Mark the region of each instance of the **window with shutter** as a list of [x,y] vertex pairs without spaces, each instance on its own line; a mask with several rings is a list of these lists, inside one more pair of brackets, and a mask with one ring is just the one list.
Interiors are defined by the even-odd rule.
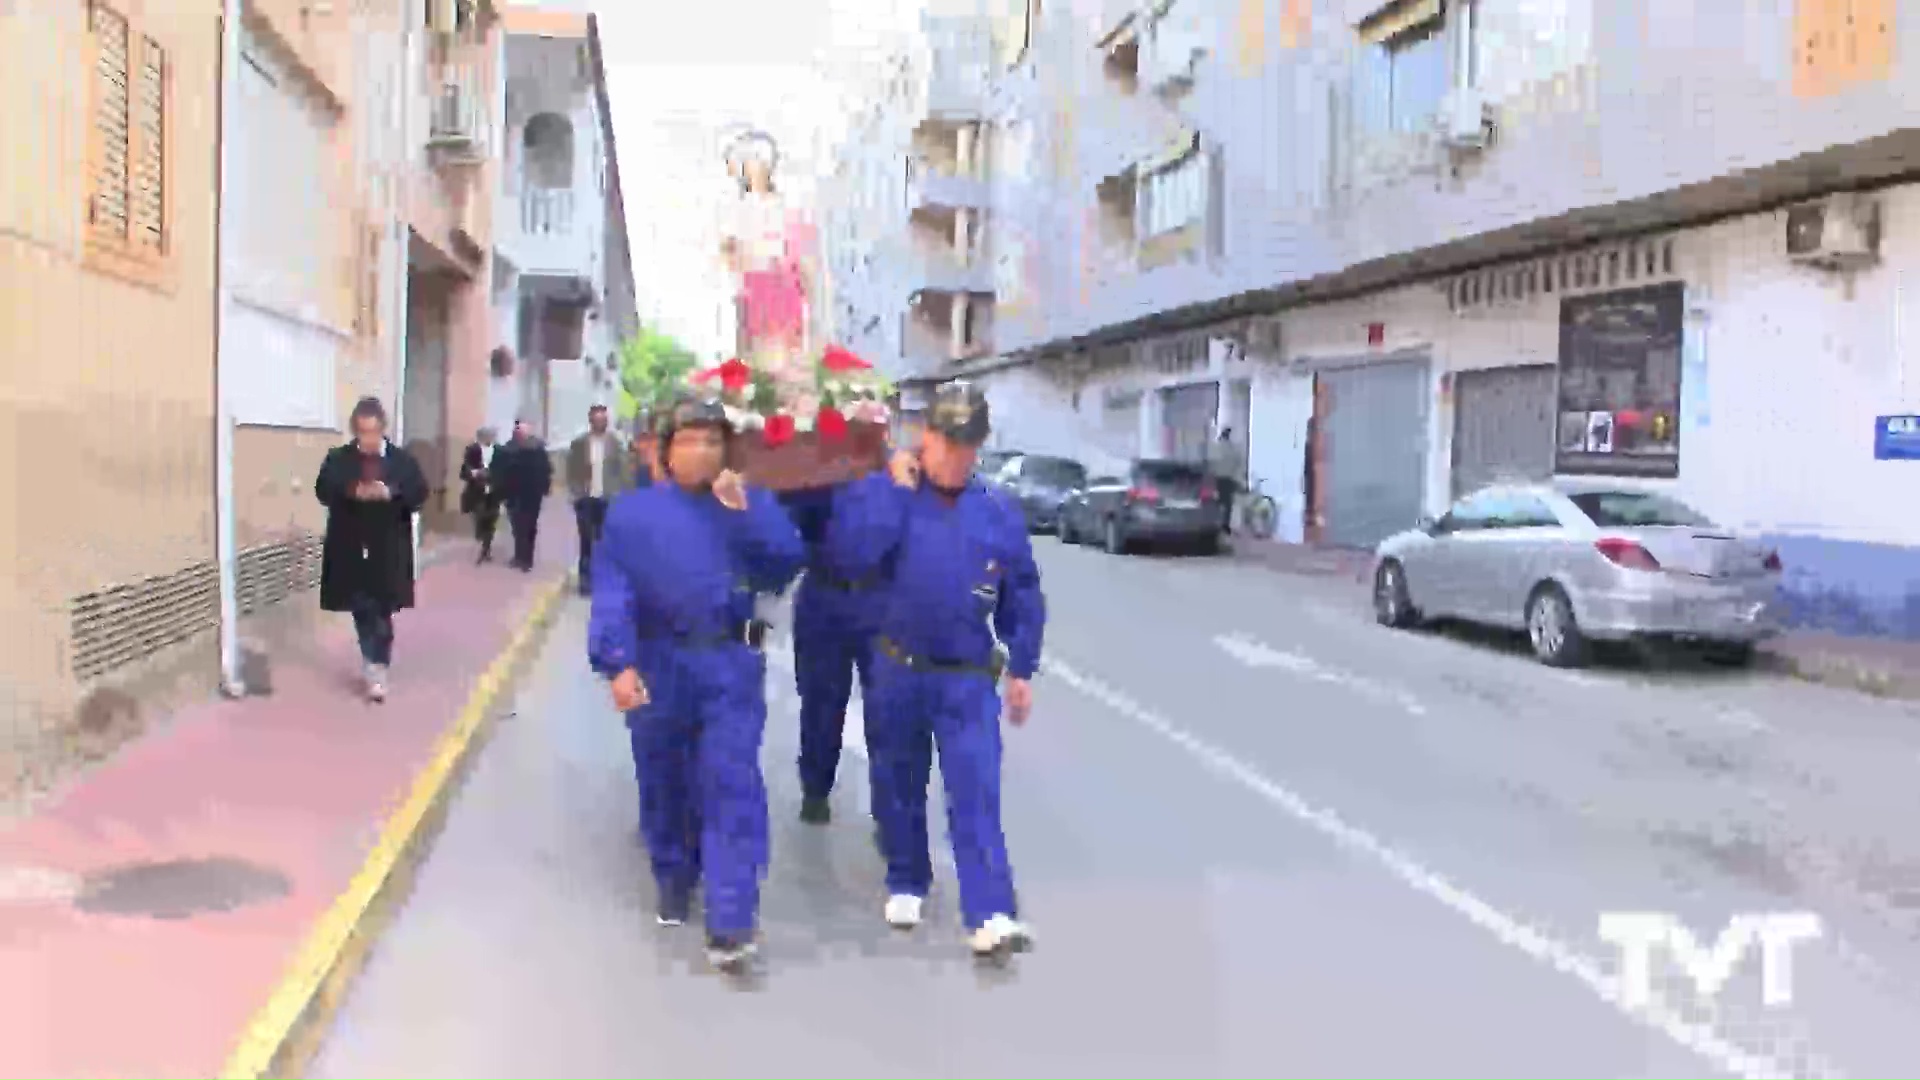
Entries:
[[130,216],[134,245],[146,251],[162,255],[167,248],[166,179],[165,173],[167,53],[150,38],[144,38],[132,105],[133,131],[129,149],[132,166],[132,211]]
[[129,235],[130,176],[129,139],[131,128],[131,101],[128,83],[132,44],[130,28],[126,18],[97,1],[91,5],[90,24],[95,50],[92,132],[95,143],[88,208],[89,225],[99,237],[123,242]]
[[125,14],[102,0],[89,0],[88,11],[91,56],[86,207],[88,267],[148,284],[160,284],[171,247],[170,191],[167,160],[171,71],[168,51]]

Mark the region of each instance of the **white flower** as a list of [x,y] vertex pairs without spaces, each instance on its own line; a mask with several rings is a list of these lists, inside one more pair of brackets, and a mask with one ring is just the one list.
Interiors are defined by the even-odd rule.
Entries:
[[805,433],[813,431],[815,427],[815,416],[807,414],[795,415],[794,430],[798,433]]

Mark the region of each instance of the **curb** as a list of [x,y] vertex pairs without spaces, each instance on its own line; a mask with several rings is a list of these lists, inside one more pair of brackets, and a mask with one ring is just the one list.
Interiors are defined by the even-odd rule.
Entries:
[[1876,697],[1895,699],[1920,699],[1920,682],[1911,676],[1836,654],[1818,653],[1807,656],[1793,656],[1777,652],[1762,651],[1761,664],[1765,669],[1802,681],[1857,691]]
[[441,736],[431,759],[413,779],[404,802],[384,821],[372,850],[349,884],[318,920],[266,1004],[255,1014],[220,1075],[227,1080],[251,1080],[302,1075],[386,921],[398,908],[464,770],[492,724],[496,703],[510,687],[517,670],[542,639],[573,577],[569,574],[540,588],[530,613],[506,647],[480,677],[456,720]]

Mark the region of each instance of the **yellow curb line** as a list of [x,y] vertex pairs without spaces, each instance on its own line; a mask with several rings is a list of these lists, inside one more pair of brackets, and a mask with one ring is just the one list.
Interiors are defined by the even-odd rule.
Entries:
[[254,1017],[220,1075],[228,1080],[300,1076],[367,955],[384,901],[403,893],[433,831],[430,826],[444,806],[515,668],[532,651],[571,582],[570,575],[544,588],[510,643],[482,675],[454,724],[441,736],[430,762],[416,775],[405,801],[387,820],[362,866],[313,928],[279,985]]

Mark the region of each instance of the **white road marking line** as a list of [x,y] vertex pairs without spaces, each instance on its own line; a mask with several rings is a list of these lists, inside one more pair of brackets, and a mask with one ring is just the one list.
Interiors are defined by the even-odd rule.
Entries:
[[1367,857],[1414,891],[1437,902],[1491,934],[1496,940],[1582,983],[1608,1005],[1658,1031],[1720,1069],[1748,1080],[1795,1077],[1800,1074],[1778,1061],[1735,1044],[1710,1027],[1693,1023],[1656,1003],[1642,1008],[1628,1005],[1616,978],[1602,970],[1599,964],[1476,897],[1328,809],[1318,807],[1223,750],[1214,747],[1135,702],[1122,693],[1058,660],[1047,660],[1044,667],[1047,674],[1178,745],[1210,769],[1258,794],[1290,817],[1316,831],[1344,849]]
[[1415,716],[1427,715],[1426,707],[1413,695],[1353,674],[1329,668],[1302,654],[1276,650],[1244,634],[1216,635],[1213,642],[1231,657],[1252,668],[1276,668],[1311,680],[1344,687],[1372,700],[1396,706]]

